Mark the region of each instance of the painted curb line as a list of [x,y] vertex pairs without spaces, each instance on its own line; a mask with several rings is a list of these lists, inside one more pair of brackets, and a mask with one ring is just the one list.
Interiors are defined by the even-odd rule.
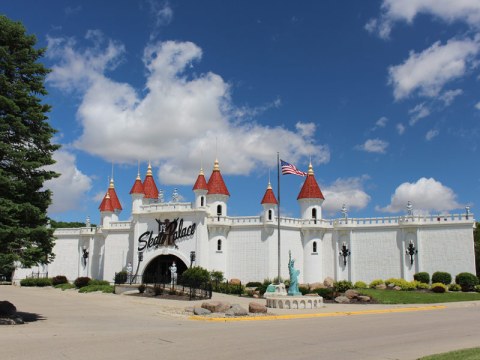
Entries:
[[304,314],[271,315],[252,317],[209,317],[194,315],[189,317],[190,320],[216,322],[226,322],[249,321],[285,320],[327,317],[354,316],[363,315],[410,312],[440,310],[446,309],[446,306],[440,305],[434,306],[412,307],[404,308],[384,309],[370,310],[356,311],[334,312],[326,313]]

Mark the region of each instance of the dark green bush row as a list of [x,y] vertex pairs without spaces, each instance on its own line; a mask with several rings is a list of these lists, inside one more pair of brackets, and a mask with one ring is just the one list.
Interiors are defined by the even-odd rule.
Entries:
[[479,284],[479,280],[478,277],[473,274],[465,272],[458,274],[455,279],[455,282],[462,287],[462,291],[475,291],[475,286]]
[[19,282],[21,286],[30,287],[39,287],[52,286],[52,280],[49,278],[26,278],[28,279],[23,279]]
[[60,284],[64,284],[68,283],[68,281],[67,277],[62,275],[57,275],[59,276],[56,276],[51,279],[52,283],[53,286],[60,285]]
[[114,291],[114,287],[111,285],[86,285],[88,286],[84,286],[79,289],[79,293],[86,293],[100,291],[104,293],[113,293]]
[[421,272],[414,274],[414,280],[418,281],[422,283],[429,284],[430,282],[430,277],[429,273],[425,272]]
[[76,288],[82,288],[88,285],[91,280],[91,278],[87,277],[79,277],[74,281],[74,286],[75,284]]
[[445,272],[439,272],[441,271],[437,272],[434,272],[432,275],[432,283],[441,283],[448,286],[452,281],[452,277],[449,273]]
[[128,274],[127,271],[121,271],[115,274],[114,283],[117,284],[125,284],[127,281]]

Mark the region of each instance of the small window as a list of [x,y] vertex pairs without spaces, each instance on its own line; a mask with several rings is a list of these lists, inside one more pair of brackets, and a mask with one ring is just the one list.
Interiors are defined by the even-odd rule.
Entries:
[[222,205],[217,205],[217,216],[221,216],[222,214]]
[[200,201],[200,206],[203,207],[204,205],[204,198],[205,197],[201,196]]
[[219,239],[217,241],[217,251],[222,251],[222,241],[223,240]]
[[312,249],[313,253],[317,253],[317,243],[318,242],[314,241],[312,247]]
[[318,209],[314,208],[312,210],[312,219],[317,219],[317,210]]
[[272,220],[272,212],[273,214],[272,210],[269,210],[268,213],[268,220]]

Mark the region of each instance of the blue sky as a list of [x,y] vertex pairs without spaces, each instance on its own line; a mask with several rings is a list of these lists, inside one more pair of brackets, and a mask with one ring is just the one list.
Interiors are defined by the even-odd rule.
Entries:
[[[143,180],[149,159],[152,163],[156,182],[168,201],[175,187],[185,202],[194,200],[191,188],[202,165],[208,178],[216,156],[220,162],[220,167],[230,193],[229,215],[258,215],[261,211],[260,202],[270,178],[276,191],[276,153],[306,172],[311,158],[317,180],[325,196],[324,213],[325,218],[340,217],[340,208],[345,202],[351,218],[404,215],[407,201],[412,201],[416,213],[464,212],[466,204],[475,212],[480,186],[478,166],[478,141],[480,134],[480,94],[478,90],[480,70],[480,1],[455,2],[446,0],[322,1],[289,2],[285,1],[48,1],[3,1],[0,10],[11,19],[23,22],[28,32],[37,35],[39,46],[49,47],[43,62],[53,70],[46,83],[49,94],[44,101],[54,106],[49,119],[58,132],[54,140],[62,145],[53,168],[63,175],[47,184],[55,193],[49,214],[55,220],[82,221],[88,216],[98,224],[98,206],[106,190],[113,163],[115,187],[124,209],[119,219],[126,220],[130,217],[130,189],[136,177],[138,160]],[[300,216],[296,198],[304,179],[291,175],[281,177],[282,213],[287,216]]]

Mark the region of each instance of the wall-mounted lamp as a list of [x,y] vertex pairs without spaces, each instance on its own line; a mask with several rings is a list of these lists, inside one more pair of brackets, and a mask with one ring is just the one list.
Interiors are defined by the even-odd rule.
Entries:
[[339,255],[343,257],[344,261],[343,260],[345,267],[347,263],[347,257],[351,255],[351,251],[348,248],[345,242],[344,241],[341,248],[341,252],[340,250]]
[[89,252],[86,246],[83,246],[82,251],[82,259],[83,257],[84,266],[86,266],[89,255]]
[[412,240],[410,240],[409,244],[406,251],[406,255],[409,255],[410,257],[410,261],[412,266],[413,265],[414,259],[414,254],[415,256],[418,252],[418,250],[416,249]]
[[138,262],[142,262],[143,260],[143,253],[142,251],[138,251]]
[[191,268],[196,259],[196,255],[195,251],[191,251],[190,254],[190,268]]

